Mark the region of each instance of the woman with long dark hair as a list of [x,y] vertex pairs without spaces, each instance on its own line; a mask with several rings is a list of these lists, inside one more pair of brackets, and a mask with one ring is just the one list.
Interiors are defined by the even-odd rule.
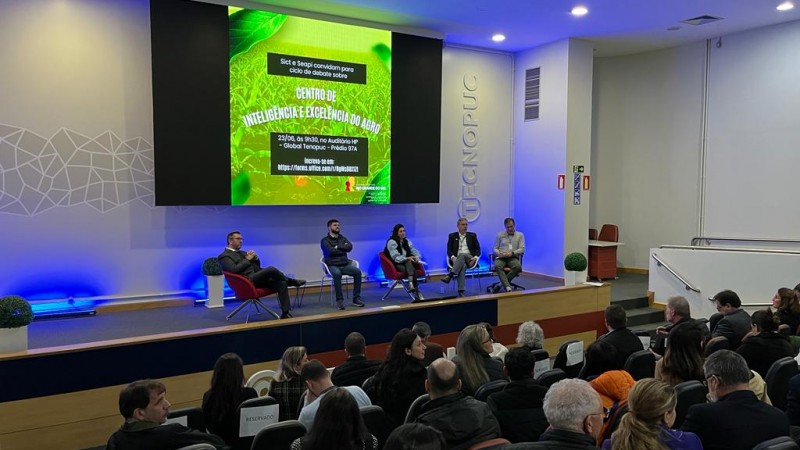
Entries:
[[378,450],[378,439],[368,432],[361,416],[358,404],[351,394],[344,388],[335,388],[325,394],[322,398],[312,426],[305,436],[294,441],[291,446],[291,450],[326,450],[330,449],[353,450]]
[[425,394],[424,386],[427,375],[425,368],[422,363],[425,353],[425,346],[418,335],[408,328],[403,328],[395,334],[388,350],[386,359],[381,365],[373,378],[373,401],[383,408],[389,418],[393,428],[403,423],[410,405],[419,396]]
[[774,362],[784,357],[795,357],[793,348],[786,337],[778,333],[778,325],[771,309],[756,311],[751,317],[753,329],[752,334],[744,339],[742,343],[736,350],[747,361],[748,367],[766,379],[766,375],[769,369]]
[[237,443],[238,435],[238,424],[235,420],[237,407],[246,400],[258,397],[257,392],[252,388],[244,387],[245,380],[244,378],[243,363],[240,357],[234,353],[227,353],[218,358],[215,364],[212,376],[210,389],[203,395],[202,408],[206,426],[209,431],[219,436],[229,445],[233,446]]
[[393,228],[392,233],[385,246],[384,252],[393,262],[398,271],[405,274],[411,284],[411,293],[416,296],[418,287],[418,281],[416,275],[417,266],[421,260],[421,256],[419,252],[406,237],[406,231],[404,225],[400,224],[396,224]]
[[694,433],[671,429],[676,417],[676,410],[677,398],[673,387],[663,382],[654,379],[646,378],[637,382],[629,393],[628,400],[629,412],[623,416],[617,429],[610,438],[603,442],[602,448],[614,450],[702,450],[702,445],[698,436]]
[[278,367],[276,376],[270,386],[269,395],[276,399],[279,404],[279,421],[298,419],[301,398],[306,389],[306,385],[300,374],[303,365],[308,362],[306,347],[300,346],[293,346],[286,349],[282,357]]
[[663,381],[672,386],[691,380],[704,381],[702,349],[702,330],[695,326],[686,324],[679,325],[670,333],[665,354],[663,358],[656,362],[655,378]]
[[795,290],[783,287],[778,290],[772,300],[772,305],[776,310],[776,314],[779,324],[785,324],[789,326],[790,334],[795,335],[800,327],[800,298],[798,298],[798,294]]

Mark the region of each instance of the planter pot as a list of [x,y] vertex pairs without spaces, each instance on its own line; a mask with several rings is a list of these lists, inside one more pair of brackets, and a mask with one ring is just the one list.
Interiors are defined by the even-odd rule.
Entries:
[[579,272],[573,271],[569,271],[565,270],[564,275],[564,286],[571,286],[584,283],[587,278],[587,272],[586,270]]
[[206,276],[206,282],[208,299],[204,305],[208,308],[219,308],[224,306],[223,295],[224,277],[221,275],[215,275],[213,276]]
[[16,328],[0,328],[0,354],[5,353],[10,353],[24,351],[28,350],[28,326]]

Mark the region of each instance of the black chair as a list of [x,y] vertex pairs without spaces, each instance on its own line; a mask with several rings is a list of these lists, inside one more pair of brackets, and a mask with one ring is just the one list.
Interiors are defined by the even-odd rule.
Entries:
[[649,331],[639,330],[633,333],[642,341],[643,349],[647,350],[647,349],[651,348],[655,341],[655,340]]
[[618,427],[620,423],[623,416],[628,412],[629,408],[627,402],[618,407],[616,410],[612,411],[610,416],[608,420],[609,424],[605,431],[603,435],[603,440],[610,439],[612,434]]
[[548,388],[558,381],[568,378],[563,370],[559,369],[551,369],[541,374],[536,381],[541,385]]
[[681,383],[675,386],[676,398],[677,398],[675,423],[674,421],[672,428],[679,429],[685,418],[689,408],[693,405],[706,403],[707,388],[699,381],[695,380],[689,380]]
[[530,352],[535,357],[534,378],[538,378],[539,375],[550,369],[549,353],[543,349],[535,349]]
[[412,402],[407,413],[405,418],[404,423],[413,423],[419,414],[421,407],[429,401],[430,401],[430,397],[427,393],[420,396]]
[[378,439],[379,444],[378,449],[383,448],[385,442],[392,430],[387,416],[382,408],[376,405],[360,406],[360,412],[366,427],[370,433]]
[[307,430],[303,424],[295,419],[285,421],[269,425],[257,433],[253,440],[251,450],[289,450],[293,441],[304,436]]
[[[235,423],[241,425],[243,420],[242,415],[243,411],[252,408],[258,408],[268,406],[278,406],[278,402],[275,398],[268,396],[247,400],[241,403],[236,412],[236,419]],[[249,436],[239,436],[236,447],[239,448],[251,448],[256,432]],[[258,423],[264,427],[278,422],[279,418],[277,408],[273,417],[267,416]]]
[[[499,280],[487,287],[486,292],[489,293],[498,293],[504,288]],[[509,283],[512,290],[525,290],[526,288],[511,281]],[[493,252],[491,256],[490,266],[489,270],[495,275],[494,262],[496,257]],[[511,270],[509,266],[505,266],[503,270],[507,275]],[[521,266],[524,254],[520,254],[518,257]]]
[[774,438],[756,445],[752,450],[795,450],[800,448],[796,442],[787,436],[781,436],[783,437]]
[[655,355],[649,350],[642,350],[635,352],[629,356],[624,366],[624,370],[628,372],[634,380],[639,380],[645,378],[650,378],[654,377],[655,371]]
[[167,419],[167,423],[180,423],[190,428],[201,431],[206,432],[204,417],[202,409],[199,407],[189,407],[172,410],[168,414]]
[[[583,341],[571,340],[563,343],[560,347],[553,364],[553,369],[562,369],[568,378],[574,378],[578,377],[585,362],[584,357]],[[567,365],[568,360],[567,356],[568,350],[571,352],[580,353],[580,362],[572,365]]]
[[793,357],[784,357],[774,362],[767,373],[765,380],[767,388],[767,393],[773,406],[785,411],[786,407],[786,402],[789,386],[789,381],[793,376],[798,374],[798,365],[796,361]]
[[361,387],[364,391],[370,398],[374,403],[376,399],[374,395],[375,394],[374,389],[374,375],[364,380]]
[[497,380],[490,381],[480,386],[476,391],[474,397],[476,399],[485,402],[491,394],[502,391],[509,382],[506,380],[501,379]]
[[301,395],[300,399],[298,403],[297,414],[298,418],[305,404],[307,393],[307,391],[304,391]]

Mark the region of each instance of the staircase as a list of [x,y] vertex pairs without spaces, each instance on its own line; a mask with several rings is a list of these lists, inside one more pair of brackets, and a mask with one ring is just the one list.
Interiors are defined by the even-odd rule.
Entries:
[[617,300],[612,300],[612,304],[620,305],[625,309],[627,316],[627,327],[633,331],[648,331],[651,335],[651,337],[655,337],[655,329],[660,326],[666,323],[663,310],[649,307],[647,296],[634,298]]

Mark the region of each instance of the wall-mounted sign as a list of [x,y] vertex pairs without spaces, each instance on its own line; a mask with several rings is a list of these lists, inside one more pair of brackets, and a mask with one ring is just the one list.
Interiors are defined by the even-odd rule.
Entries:
[[560,190],[564,190],[565,188],[565,174],[558,174],[557,183],[557,189]]

